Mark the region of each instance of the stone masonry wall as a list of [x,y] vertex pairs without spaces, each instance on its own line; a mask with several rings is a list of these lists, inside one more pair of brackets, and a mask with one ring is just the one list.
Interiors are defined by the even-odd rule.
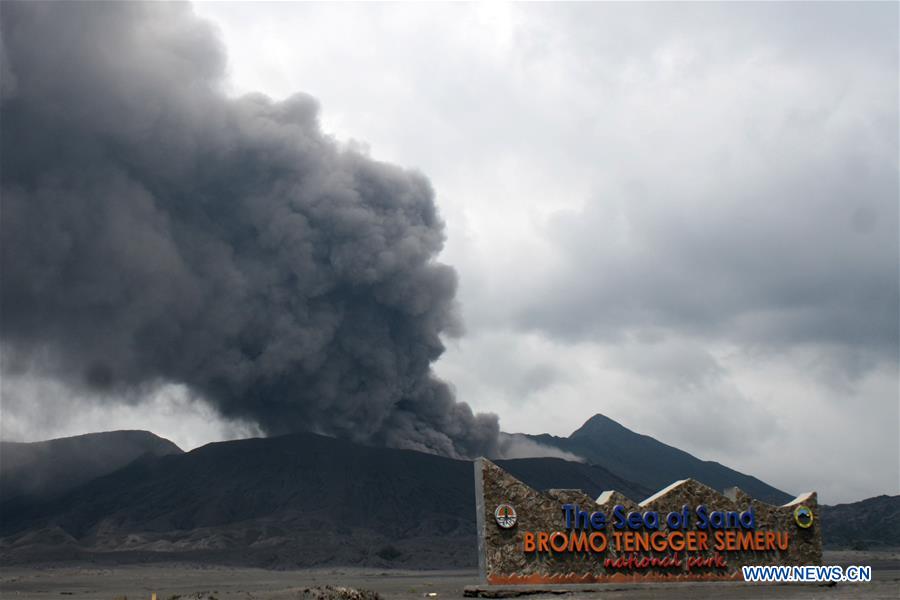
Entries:
[[[536,583],[578,583],[612,581],[741,579],[741,565],[821,565],[822,552],[816,493],[805,495],[784,506],[773,506],[751,498],[735,487],[725,495],[691,479],[679,482],[640,505],[616,492],[602,494],[600,504],[580,491],[564,490],[536,491],[510,475],[485,458],[475,461],[477,516],[481,575],[485,582],[495,584]],[[757,531],[775,531],[789,534],[789,545],[786,551],[737,551],[719,552],[728,566],[697,567],[687,570],[687,556],[709,557],[717,552],[711,548],[704,552],[682,552],[684,567],[655,567],[625,570],[604,567],[604,559],[632,555],[662,558],[671,552],[642,551],[637,553],[617,551],[613,543],[613,507],[623,505],[627,511],[659,511],[661,531],[666,532],[665,515],[688,505],[692,511],[702,503],[711,511],[743,511],[753,506]],[[572,503],[589,512],[604,511],[609,520],[604,531],[610,546],[603,552],[526,553],[523,548],[524,532],[567,532],[562,505]],[[509,529],[500,528],[493,513],[499,505],[509,503],[517,513],[516,525]],[[794,510],[799,503],[811,509],[814,517],[812,527],[802,529],[794,520]],[[685,531],[694,530],[697,524],[693,521]]]

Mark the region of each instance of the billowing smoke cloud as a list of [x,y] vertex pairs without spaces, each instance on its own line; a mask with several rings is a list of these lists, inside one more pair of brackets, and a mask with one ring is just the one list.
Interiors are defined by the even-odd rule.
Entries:
[[341,146],[320,131],[316,100],[300,94],[278,103],[260,95],[230,100],[222,92],[226,56],[212,29],[185,5],[165,3],[2,3],[2,275],[0,323],[6,372],[37,365],[43,375],[112,398],[166,383],[183,384],[213,404],[224,416],[254,421],[268,434],[306,430],[368,442],[462,456],[495,453],[498,431],[497,417],[472,413],[430,369],[443,350],[439,334],[456,332],[454,270],[435,261],[445,238],[430,184],[423,175],[372,160],[360,151]]
[[505,459],[514,459],[543,457],[560,458],[564,460],[575,462],[586,462],[584,458],[573,453],[537,442],[521,434],[509,434],[501,431],[499,438],[497,457]]

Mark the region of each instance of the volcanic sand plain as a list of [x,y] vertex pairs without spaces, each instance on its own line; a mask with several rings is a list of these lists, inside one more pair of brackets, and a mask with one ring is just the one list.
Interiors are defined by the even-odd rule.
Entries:
[[[414,571],[355,568],[328,568],[276,571],[251,568],[178,564],[157,564],[98,566],[82,565],[0,566],[0,595],[3,599],[58,600],[62,598],[108,600],[138,600],[150,598],[155,591],[159,600],[282,600],[302,598],[304,589],[329,585],[374,590],[387,599],[462,598],[467,587],[479,585],[475,571]],[[732,582],[715,583],[631,584],[609,584],[594,586],[554,586],[543,593],[534,588],[516,588],[526,598],[584,598],[638,600],[657,598],[684,600],[696,598],[768,598],[803,599],[900,598],[900,551],[850,551],[826,552],[824,564],[872,565],[873,581],[869,583],[840,583],[833,585],[803,584],[751,584]]]

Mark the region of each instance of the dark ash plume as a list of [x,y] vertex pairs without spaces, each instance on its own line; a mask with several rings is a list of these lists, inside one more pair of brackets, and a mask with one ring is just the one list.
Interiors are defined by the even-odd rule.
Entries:
[[422,175],[373,160],[355,150],[341,147],[319,130],[316,100],[301,94],[277,103],[260,95],[231,100],[222,94],[225,54],[210,25],[195,17],[187,5],[164,3],[2,3],[2,106],[0,116],[2,163],[2,269],[0,325],[6,371],[19,362],[38,364],[45,374],[109,397],[166,382],[184,383],[229,417],[253,420],[269,433],[309,430],[361,441],[460,456],[494,453],[499,429],[495,415],[473,415],[430,370],[444,348],[438,334],[455,330],[456,272],[435,260],[445,237],[428,180]]

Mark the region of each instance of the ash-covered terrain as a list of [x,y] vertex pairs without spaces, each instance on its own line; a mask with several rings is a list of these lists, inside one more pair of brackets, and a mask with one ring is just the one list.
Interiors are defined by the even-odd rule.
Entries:
[[[80,562],[131,563],[171,561],[284,569],[333,565],[425,569],[472,568],[477,564],[476,550],[473,470],[471,462],[408,450],[367,446],[312,434],[293,434],[270,438],[213,443],[182,454],[171,443],[144,432],[112,432],[91,437],[93,447],[123,447],[123,438],[145,440],[148,451],[121,467],[122,454],[98,450],[96,457],[107,457],[105,473],[67,488],[20,488],[32,491],[3,495],[0,504],[0,560],[9,565]],[[595,496],[611,488],[639,501],[657,490],[643,483],[648,475],[632,469],[622,474],[594,464],[551,458],[529,458],[497,461],[506,470],[537,489],[576,488]],[[827,547],[882,548],[899,547],[900,496],[884,497],[822,509],[823,536]],[[686,470],[695,464],[712,464],[711,476],[717,476],[724,467],[698,460],[674,448],[675,458],[690,457],[683,468],[672,467],[672,480],[692,476],[704,482],[704,474]],[[69,483],[79,481],[79,473],[96,472],[99,461],[73,453],[68,456]],[[15,448],[70,448],[79,438],[34,444],[20,444]],[[33,463],[32,474],[57,472],[53,454]],[[6,454],[0,457],[0,477],[7,476]],[[749,476],[733,471],[733,486]],[[644,444],[653,439],[629,431]],[[595,432],[594,444],[599,447],[605,439]],[[782,496],[788,494],[759,482]]]
[[[183,560],[275,567],[291,567],[329,564],[399,566],[422,568],[470,567],[475,561],[474,479],[471,462],[412,451],[364,446],[312,434],[293,434],[265,439],[252,439],[210,444],[187,453],[162,456],[145,455],[126,466],[55,497],[21,496],[3,500],[0,555],[6,563],[95,558],[120,561]],[[597,466],[549,457],[500,461],[507,470],[538,487],[582,487],[597,495],[604,489],[617,489],[633,497],[643,497],[651,491]]]

